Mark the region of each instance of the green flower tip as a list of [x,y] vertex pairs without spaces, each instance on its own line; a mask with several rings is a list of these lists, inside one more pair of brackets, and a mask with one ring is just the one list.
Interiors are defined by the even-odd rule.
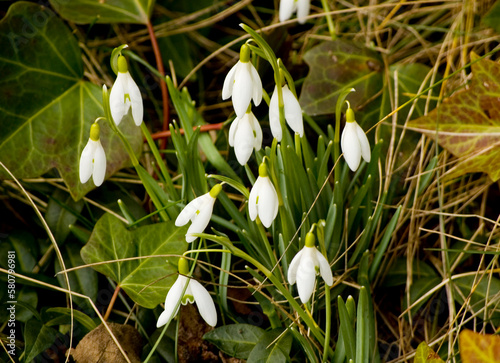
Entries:
[[222,188],[221,184],[215,184],[217,185],[213,186],[209,193],[212,198],[216,198],[220,192],[221,192]]
[[354,110],[353,112],[352,108],[348,108],[346,112],[346,122],[355,122],[355,121]]
[[187,275],[189,274],[189,264],[187,260],[185,258],[181,257],[178,262],[178,270],[180,274]]
[[259,169],[259,176],[262,177],[268,177],[268,173],[266,164],[264,162],[260,164]]
[[117,62],[118,64],[118,71],[122,73],[127,73],[128,71],[128,67],[127,62],[124,56],[120,55]]
[[305,246],[310,248],[315,247],[315,236],[312,232],[308,232],[306,235],[305,242]]
[[240,62],[245,63],[249,62],[250,58],[250,49],[248,45],[247,44],[243,44],[240,49]]
[[90,134],[90,139],[94,141],[98,141],[100,138],[100,127],[97,122],[95,122],[91,125]]

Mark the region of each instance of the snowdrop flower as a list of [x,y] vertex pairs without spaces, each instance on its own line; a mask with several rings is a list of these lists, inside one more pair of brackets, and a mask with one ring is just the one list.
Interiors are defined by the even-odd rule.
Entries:
[[278,212],[279,202],[277,193],[268,175],[267,168],[264,162],[259,167],[259,176],[254,184],[250,193],[248,206],[250,219],[253,221],[258,216],[263,225],[267,228],[269,228],[276,217]]
[[299,23],[303,24],[306,22],[306,18],[309,14],[310,8],[310,0],[281,0],[280,3],[279,14],[279,18],[280,22],[284,21],[289,20],[294,12],[297,12],[297,15]]
[[[286,84],[282,88],[282,93],[283,99],[285,120],[294,132],[298,133],[302,137],[304,133],[302,111],[300,105],[296,97],[290,90]],[[279,112],[279,99],[276,85],[270,101],[269,110],[269,119],[272,135],[279,141],[281,141],[282,135]]]
[[221,184],[216,184],[210,191],[210,192],[194,199],[189,203],[185,207],[178,216],[175,223],[177,227],[187,224],[191,219],[192,223],[186,234],[186,241],[190,243],[197,238],[193,233],[202,233],[209,223],[212,213],[214,204],[217,196],[220,192],[222,188]]
[[317,276],[318,271],[325,282],[328,286],[332,286],[333,282],[333,278],[330,266],[324,255],[319,252],[315,246],[315,238],[313,233],[309,232],[307,234],[304,248],[297,253],[290,263],[288,273],[288,282],[292,285],[297,281],[297,287],[302,303],[308,303],[314,289],[316,274]]
[[262,130],[257,119],[251,111],[249,111],[241,118],[236,118],[232,123],[229,130],[229,145],[234,147],[236,156],[238,161],[241,165],[245,165],[248,161],[254,148],[257,151],[261,149],[263,135]]
[[110,108],[112,117],[116,125],[119,125],[123,117],[128,113],[130,108],[132,108],[132,116],[134,121],[137,126],[141,125],[143,118],[143,105],[141,93],[137,85],[130,75],[125,57],[120,55],[118,58],[118,74],[110,93]]
[[231,68],[224,81],[222,92],[222,98],[225,100],[232,96],[233,107],[238,118],[243,118],[247,110],[251,100],[253,98],[254,103],[257,107],[262,99],[262,83],[256,69],[250,61],[250,50],[247,44],[243,44],[240,50],[240,60]]
[[100,186],[103,182],[106,172],[106,159],[104,150],[100,141],[100,128],[97,122],[94,122],[91,127],[90,132],[90,137],[87,144],[83,150],[81,155],[79,169],[79,174],[81,183],[86,183],[92,175],[93,181],[96,186]]
[[341,137],[341,148],[345,159],[349,167],[352,171],[356,171],[359,166],[362,157],[366,162],[370,162],[371,156],[370,146],[366,135],[362,129],[355,120],[353,110],[349,107],[346,112],[346,124]]
[[[217,314],[213,300],[207,290],[197,281],[184,275],[189,274],[189,269],[187,260],[183,258],[179,258],[178,269],[180,274],[177,279],[168,292],[165,301],[165,310],[161,314],[157,322],[157,328],[158,328],[166,324],[172,317],[172,316],[177,314],[180,306],[174,311],[174,310],[180,300],[183,305],[195,302],[202,317],[210,326],[215,327],[217,323]],[[188,285],[183,295],[182,294],[187,283]]]

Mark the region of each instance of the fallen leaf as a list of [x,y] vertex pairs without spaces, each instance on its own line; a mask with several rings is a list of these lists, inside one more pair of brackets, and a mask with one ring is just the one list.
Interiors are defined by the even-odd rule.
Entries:
[[[431,138],[437,139],[439,145],[458,158],[457,163],[444,175],[449,179],[473,172],[486,172],[494,182],[500,179],[500,121],[500,64],[489,60],[482,59],[472,65],[472,79],[467,88],[454,94],[426,116],[417,119],[408,123],[408,128],[422,133]],[[477,59],[477,55],[472,54],[471,59]]]
[[461,358],[463,363],[500,363],[500,336],[496,335],[482,334],[476,333],[470,330],[464,330],[460,333],[459,340],[459,349]]
[[[105,327],[101,324],[86,335],[72,352],[73,357],[77,363],[89,363],[108,362],[121,363],[126,361],[123,355]],[[125,325],[114,323],[107,323],[112,332],[132,363],[139,363],[142,346],[142,338],[138,331],[133,327],[129,325]]]

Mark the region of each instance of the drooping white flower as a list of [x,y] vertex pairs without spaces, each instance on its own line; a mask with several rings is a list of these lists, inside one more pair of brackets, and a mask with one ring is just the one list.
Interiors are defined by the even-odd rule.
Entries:
[[111,90],[109,99],[111,112],[112,117],[116,125],[119,125],[123,117],[128,113],[130,108],[132,109],[132,118],[137,126],[141,125],[143,118],[143,103],[140,91],[137,85],[129,73],[127,63],[125,57],[119,55],[118,62],[118,74],[114,84]]
[[280,22],[284,21],[289,20],[294,12],[297,12],[297,16],[299,23],[304,24],[306,20],[306,18],[309,14],[310,8],[310,0],[280,0],[279,18]]
[[[293,131],[297,133],[302,137],[304,132],[302,111],[299,103],[296,97],[290,90],[286,84],[282,87],[282,91],[284,110],[284,114],[287,124],[291,127]],[[269,118],[272,135],[279,141],[281,141],[282,135],[282,131],[279,116],[279,101],[277,89],[276,85],[270,101],[269,110]]]
[[241,165],[245,165],[248,161],[254,148],[257,151],[261,149],[263,135],[262,130],[257,119],[251,111],[249,111],[241,118],[236,118],[232,123],[229,130],[229,145],[234,147],[236,156],[238,161]]
[[345,159],[349,167],[352,171],[356,171],[359,166],[362,157],[366,162],[370,162],[371,158],[371,152],[369,142],[365,133],[355,120],[353,110],[349,107],[346,112],[346,124],[343,131],[341,139],[341,148]]
[[192,234],[195,233],[202,233],[207,226],[210,220],[216,198],[222,188],[220,184],[216,184],[208,193],[194,199],[189,203],[185,207],[178,216],[175,223],[177,227],[187,224],[191,219],[192,223],[185,236],[188,243],[193,242],[197,237]]
[[257,107],[262,99],[262,83],[258,72],[250,61],[250,50],[247,44],[241,46],[240,55],[240,60],[231,68],[224,81],[222,92],[222,98],[225,100],[232,96],[233,107],[238,118],[243,118],[252,99]]
[[[217,323],[217,314],[213,300],[207,290],[197,281],[184,275],[189,273],[187,261],[183,258],[179,258],[179,270],[180,274],[177,279],[168,292],[165,301],[165,309],[161,314],[157,322],[157,328],[158,328],[166,324],[173,316],[177,314],[180,306],[175,309],[179,301],[184,305],[195,302],[199,312],[202,317],[210,326],[215,327]],[[182,294],[186,285],[188,284],[184,294]]]
[[302,303],[307,303],[312,295],[314,288],[316,276],[319,273],[327,285],[330,286],[333,284],[333,275],[329,264],[324,255],[319,252],[316,248],[314,234],[310,232],[306,236],[306,240],[304,248],[297,253],[290,263],[288,271],[288,282],[292,285],[297,281],[297,287]]
[[100,127],[95,121],[91,127],[89,140],[82,152],[79,167],[79,174],[81,183],[86,183],[92,175],[93,181],[96,186],[100,186],[104,180],[106,172],[106,159],[104,150],[100,141]]
[[258,216],[263,225],[267,228],[269,228],[276,217],[278,212],[279,202],[277,192],[268,175],[265,163],[262,163],[259,167],[259,176],[254,184],[250,193],[248,205],[249,209],[249,215],[252,222]]

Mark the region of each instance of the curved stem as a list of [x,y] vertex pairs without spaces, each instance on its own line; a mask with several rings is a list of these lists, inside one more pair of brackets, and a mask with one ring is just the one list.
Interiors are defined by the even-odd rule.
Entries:
[[[150,20],[146,24],[150,36],[151,42],[155,56],[156,61],[158,70],[162,77],[161,78],[160,85],[162,94],[163,110],[163,131],[168,130],[170,111],[169,113],[169,104],[168,91],[166,83],[164,81],[165,72],[164,69],[163,62],[160,50],[154,30]],[[166,148],[166,139],[163,139],[160,147],[163,149]]]

